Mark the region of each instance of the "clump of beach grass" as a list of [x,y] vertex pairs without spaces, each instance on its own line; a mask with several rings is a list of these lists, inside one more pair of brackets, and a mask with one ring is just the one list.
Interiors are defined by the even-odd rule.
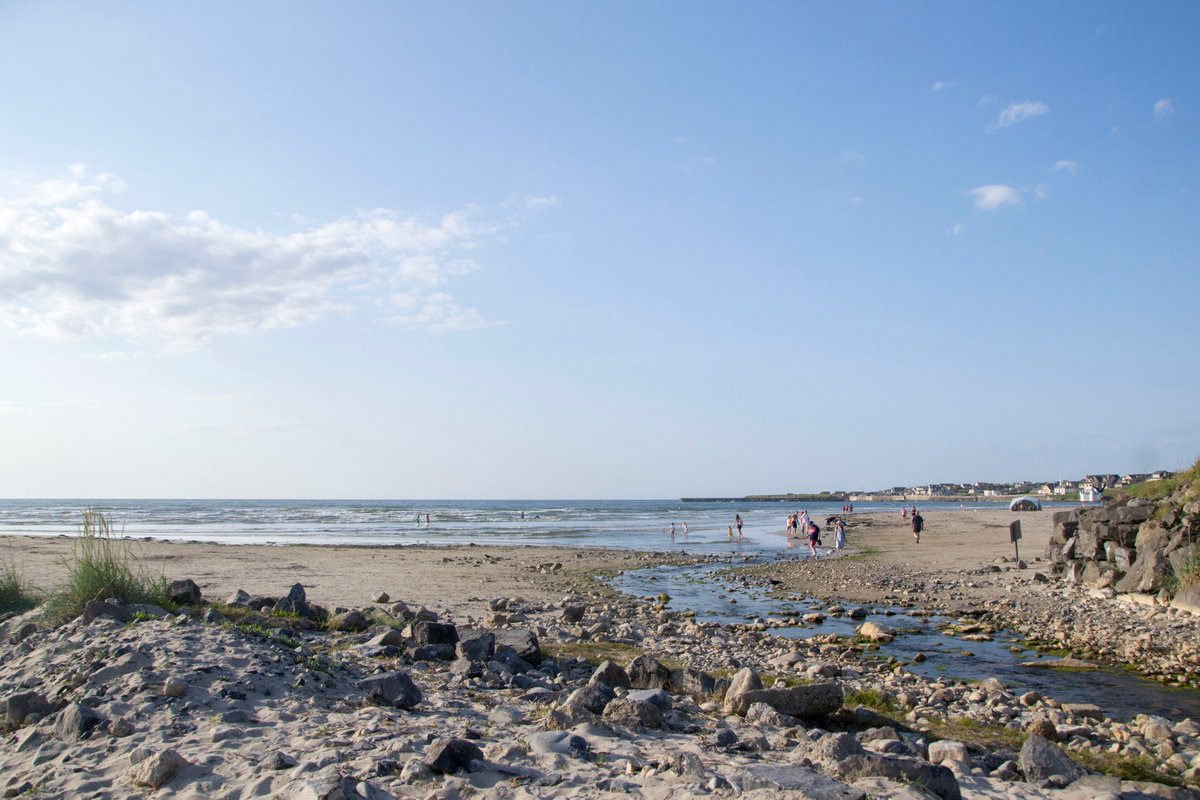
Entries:
[[169,605],[167,580],[162,574],[154,575],[147,569],[143,559],[134,554],[128,541],[114,533],[109,518],[100,512],[84,511],[80,534],[72,541],[72,555],[62,560],[68,574],[66,583],[50,594],[45,603],[43,613],[47,622],[53,625],[61,624],[81,614],[89,601],[114,598],[124,603]]
[[20,573],[14,563],[10,562],[0,568],[0,613],[25,611],[36,606],[39,599],[36,590]]

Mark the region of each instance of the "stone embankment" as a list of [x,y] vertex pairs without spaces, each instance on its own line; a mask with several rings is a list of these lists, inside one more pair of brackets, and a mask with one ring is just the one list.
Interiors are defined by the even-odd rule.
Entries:
[[1187,572],[1189,563],[1200,561],[1200,504],[1195,501],[1180,503],[1169,500],[1159,503],[1137,498],[1126,498],[1100,507],[1076,509],[1054,513],[1054,532],[1045,554],[1055,572],[1069,583],[1100,589],[1110,589],[1112,594],[1151,595],[1163,603],[1200,612],[1200,589],[1190,585],[1179,585],[1179,577]]
[[772,636],[760,625],[706,625],[654,602],[576,594],[552,604],[497,597],[485,619],[449,619],[378,594],[369,606],[325,612],[309,603],[301,586],[278,598],[237,594],[222,604],[206,604],[193,584],[179,583],[179,611],[94,602],[85,615],[58,629],[43,629],[32,613],[0,622],[0,710],[6,731],[0,753],[0,789],[5,796],[66,797],[347,798],[714,797],[953,798],[1199,797],[1192,790],[1089,773],[1083,765],[1136,764],[1157,778],[1195,784],[1200,778],[1200,726],[1143,716],[1125,724],[1106,719],[1097,707],[1065,704],[1031,693],[1016,696],[994,679],[975,684],[918,677],[893,661],[862,659],[858,648],[830,636],[798,641]]

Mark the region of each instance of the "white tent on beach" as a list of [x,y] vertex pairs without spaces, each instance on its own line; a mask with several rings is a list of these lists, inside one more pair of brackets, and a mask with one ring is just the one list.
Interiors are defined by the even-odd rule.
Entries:
[[1040,502],[1037,498],[1030,496],[1023,496],[1014,499],[1010,504],[1009,511],[1038,511],[1042,510]]

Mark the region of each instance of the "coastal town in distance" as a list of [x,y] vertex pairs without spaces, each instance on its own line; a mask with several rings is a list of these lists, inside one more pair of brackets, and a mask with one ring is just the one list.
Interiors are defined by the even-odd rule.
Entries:
[[1165,480],[1176,473],[1168,470],[1159,470],[1151,473],[1111,474],[1089,474],[1077,480],[956,483],[935,483],[912,486],[897,486],[869,491],[848,491],[836,490],[811,493],[759,494],[735,498],[697,497],[680,498],[684,502],[709,502],[732,501],[761,502],[784,501],[836,501],[859,502],[913,501],[921,499],[944,501],[975,499],[1009,499],[1022,496],[1030,496],[1067,502],[1099,502],[1106,491],[1111,492],[1139,483]]

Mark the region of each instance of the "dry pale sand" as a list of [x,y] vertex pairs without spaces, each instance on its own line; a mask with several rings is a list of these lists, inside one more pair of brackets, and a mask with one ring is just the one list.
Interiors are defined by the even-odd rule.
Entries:
[[1002,557],[1012,557],[1015,553],[1010,537],[1009,524],[1014,521],[1020,521],[1022,537],[1018,544],[1021,559],[1029,561],[1042,555],[1052,533],[1052,511],[1016,512],[989,509],[921,512],[925,522],[920,544],[915,544],[909,521],[901,518],[899,513],[851,515],[847,541],[851,547],[867,548],[867,559],[882,566],[902,565],[918,569],[944,570],[967,569],[991,563]]
[[[293,545],[247,546],[132,540],[129,548],[151,572],[172,579],[193,578],[209,600],[223,600],[238,589],[260,595],[282,595],[295,583],[302,583],[311,602],[329,607],[365,605],[376,592],[386,592],[394,599],[440,611],[453,609],[461,613],[481,613],[488,598],[519,596],[536,601],[556,600],[566,592],[591,589],[590,574],[634,568],[666,559],[642,553],[575,548],[464,546],[341,547]],[[998,510],[925,513],[926,529],[919,544],[915,544],[907,522],[897,514],[852,514],[848,535],[849,546],[884,571],[900,565],[911,571],[938,573],[976,567],[1014,554],[1007,525],[1016,518],[1022,523],[1021,555],[1029,559],[1042,553],[1051,533],[1051,511],[1019,513]],[[64,579],[72,542],[69,537],[0,537],[0,564],[10,560],[34,585],[49,589]]]
[[[467,614],[482,613],[489,598],[516,597],[542,602],[559,599],[567,592],[595,589],[589,576],[657,563],[665,559],[641,553],[572,548],[468,546],[444,547],[420,546],[372,547],[233,545],[186,542],[127,540],[130,555],[152,576],[195,580],[208,600],[223,601],[240,588],[254,595],[283,596],[295,582],[304,586],[309,601],[328,608],[364,606],[379,592],[414,606],[422,605],[439,612],[452,609]],[[71,537],[0,536],[0,564],[11,562],[22,576],[41,589],[50,589],[66,580],[66,561],[73,554]]]

